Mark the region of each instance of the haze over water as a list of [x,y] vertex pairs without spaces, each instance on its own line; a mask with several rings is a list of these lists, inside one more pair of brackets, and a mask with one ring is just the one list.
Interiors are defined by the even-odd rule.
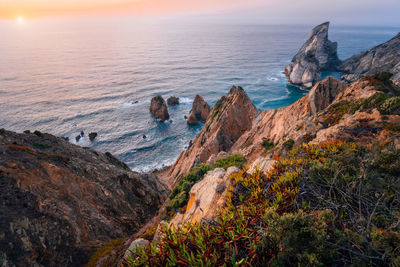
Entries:
[[[313,26],[224,25],[210,25],[157,24],[141,23],[127,18],[111,19],[76,19],[26,21],[23,25],[9,22],[0,21],[0,35],[3,40],[0,44],[0,127],[20,132],[27,129],[47,132],[60,136],[68,136],[75,144],[75,137],[82,129],[87,135],[77,143],[101,151],[108,151],[118,156],[136,171],[146,171],[172,164],[191,139],[201,130],[201,125],[194,127],[187,125],[184,116],[188,114],[195,94],[200,94],[212,105],[234,85],[241,85],[259,109],[263,110],[282,107],[291,104],[307,92],[288,85],[282,71],[306,39]],[[390,39],[399,31],[395,28],[349,27],[336,27],[331,23],[330,39],[339,43],[339,57],[343,59]],[[181,98],[181,105],[169,108],[172,122],[160,123],[151,117],[148,110],[151,97],[159,94],[166,98],[173,95]],[[98,132],[99,136],[92,144],[87,137],[88,132]]]

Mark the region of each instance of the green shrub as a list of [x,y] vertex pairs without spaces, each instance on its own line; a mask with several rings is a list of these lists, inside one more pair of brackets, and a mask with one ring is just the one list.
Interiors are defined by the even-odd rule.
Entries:
[[293,150],[284,158],[278,158],[271,172],[250,174],[242,170],[230,176],[232,186],[227,197],[225,207],[217,212],[218,216],[208,223],[186,224],[179,228],[163,226],[163,234],[159,243],[153,243],[150,247],[138,248],[136,259],[130,259],[131,266],[270,266],[397,266],[400,262],[400,228],[398,222],[400,218],[400,183],[400,151],[388,146],[374,146],[367,148],[356,144],[339,141],[331,141],[317,145],[302,145]]
[[262,144],[265,149],[266,152],[272,149],[275,145],[270,139],[264,137],[263,139],[262,137],[263,142]]
[[29,130],[25,130],[24,133],[26,134],[30,134],[32,132]]
[[44,143],[40,142],[36,142],[32,144],[37,148],[42,149],[46,149],[51,147],[51,145]]
[[381,72],[374,75],[374,78],[383,82],[388,82],[393,75],[392,73],[388,72],[384,71],[386,72]]
[[41,137],[42,135],[42,133],[40,131],[36,130],[35,129],[34,133],[36,136]]
[[3,134],[1,135],[5,134],[5,129],[3,128],[0,129],[0,134]]
[[400,96],[396,96],[398,97],[393,97],[386,99],[386,101],[380,105],[379,110],[382,113],[388,115],[400,115]]
[[296,142],[292,139],[289,139],[283,143],[283,147],[287,150],[291,150],[293,147],[295,143]]
[[218,168],[222,168],[226,170],[230,167],[233,166],[235,166],[241,169],[246,162],[246,160],[243,156],[239,155],[231,155],[233,156],[228,156],[228,157],[217,160],[213,166],[212,165],[212,169]]

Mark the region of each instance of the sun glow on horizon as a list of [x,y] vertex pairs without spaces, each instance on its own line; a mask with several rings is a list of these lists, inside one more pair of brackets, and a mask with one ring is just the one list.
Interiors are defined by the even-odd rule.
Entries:
[[20,24],[24,23],[25,20],[23,16],[18,16],[17,18],[17,22]]

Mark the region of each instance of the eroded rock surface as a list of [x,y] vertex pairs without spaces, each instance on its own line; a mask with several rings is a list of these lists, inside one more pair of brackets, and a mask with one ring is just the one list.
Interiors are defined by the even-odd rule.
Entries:
[[388,71],[394,75],[390,78],[395,84],[400,85],[400,32],[392,39],[380,45],[374,47],[369,50],[353,56],[343,61],[342,66],[342,70],[345,74],[342,78],[348,82],[353,82],[359,79],[359,78],[385,71]]
[[306,88],[310,88],[321,79],[321,71],[335,71],[340,69],[340,61],[337,54],[337,43],[329,41],[328,37],[329,21],[314,28],[310,34],[307,40],[292,60],[292,62],[285,69],[285,73],[288,77],[290,83]]
[[199,120],[203,122],[205,122],[207,119],[210,113],[211,109],[207,102],[199,95],[196,95],[192,105],[192,108],[188,117],[187,122],[189,125],[193,125],[198,124]]
[[183,175],[187,174],[192,167],[200,163],[205,163],[211,155],[215,155],[222,151],[228,152],[236,141],[241,135],[252,127],[253,121],[259,112],[246,94],[242,87],[233,86],[227,96],[222,97],[216,104],[212,110],[200,134],[193,141],[191,146],[185,151],[181,153],[177,161],[170,169],[168,174],[169,178],[168,184],[171,186],[175,185]]
[[48,134],[19,134],[7,131],[0,132],[0,252],[3,258],[7,258],[9,263],[19,266],[80,266],[85,264],[93,252],[103,244],[113,239],[129,236],[134,233],[153,216],[169,194],[169,190],[152,174],[140,174],[132,172],[126,165],[110,154],[87,150],[71,144],[65,140]]

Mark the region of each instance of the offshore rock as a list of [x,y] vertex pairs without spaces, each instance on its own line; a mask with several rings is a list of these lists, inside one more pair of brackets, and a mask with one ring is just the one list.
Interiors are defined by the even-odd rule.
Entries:
[[207,119],[210,113],[211,109],[207,102],[199,95],[196,95],[192,105],[192,108],[188,117],[187,122],[190,125],[194,125],[198,123],[198,120],[205,122]]
[[167,100],[167,104],[170,105],[179,105],[179,98],[174,96],[170,96]]
[[165,101],[161,95],[157,95],[151,99],[150,111],[153,116],[157,118],[162,122],[169,119],[170,116],[169,115],[166,102]]
[[46,134],[39,136],[32,134],[19,134],[7,131],[1,131],[0,139],[0,252],[10,265],[23,266],[81,266],[87,263],[90,255],[103,244],[114,239],[129,236],[137,231],[154,216],[169,194],[169,190],[159,182],[155,174],[140,174],[132,172],[127,166],[109,153],[104,154],[99,152],[84,149],[52,135]]
[[337,43],[329,41],[328,37],[329,21],[314,28],[310,34],[307,40],[292,60],[292,62],[285,69],[285,73],[288,78],[290,83],[306,88],[310,88],[321,79],[321,71],[327,70],[328,71],[335,71],[340,69],[340,61],[337,54]]

